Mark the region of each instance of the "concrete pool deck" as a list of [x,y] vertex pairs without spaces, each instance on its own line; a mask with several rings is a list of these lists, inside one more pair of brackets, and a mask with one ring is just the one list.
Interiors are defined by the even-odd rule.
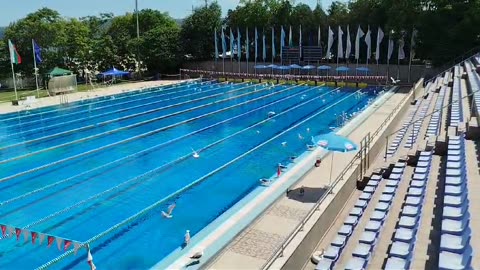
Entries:
[[[322,160],[322,164],[309,172],[290,188],[291,192],[287,195],[281,196],[241,233],[234,238],[220,253],[204,267],[208,269],[261,269],[282,245],[284,241],[301,222],[327,189],[329,184],[329,176],[332,159],[328,156]],[[357,127],[343,133],[358,144],[367,134],[376,131],[381,123],[387,118],[397,105],[404,100],[408,93],[395,93],[380,106],[376,107],[372,113]],[[333,163],[332,180],[336,178],[350,161],[356,153],[337,154],[333,156]],[[277,260],[271,268],[279,270],[289,257],[285,256]],[[298,191],[301,186],[305,186],[305,193],[302,197]],[[328,204],[337,192],[335,188],[333,195],[324,202]],[[286,251],[287,254],[294,251]],[[319,216],[322,211],[318,211]]]
[[[66,95],[64,95],[68,97],[68,102],[72,102],[104,96],[112,95],[141,89],[150,88],[169,85],[175,84],[187,81],[188,80],[161,80],[159,81],[149,81],[129,83],[122,84],[96,88],[90,91],[76,92]],[[50,106],[58,105],[62,103],[61,101],[62,95],[57,95],[59,96],[54,96],[41,98],[36,100],[36,102],[32,103],[28,109],[33,109]],[[27,109],[24,105],[13,106],[8,102],[0,103],[0,114],[10,113],[15,112],[23,111]],[[35,96],[35,93],[31,94]]]

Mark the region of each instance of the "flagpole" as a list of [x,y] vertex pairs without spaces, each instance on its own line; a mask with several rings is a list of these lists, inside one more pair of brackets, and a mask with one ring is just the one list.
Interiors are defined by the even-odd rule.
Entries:
[[11,60],[11,66],[12,72],[13,82],[15,95],[15,99],[18,100],[18,97],[16,83],[16,78],[14,70],[13,62]]
[[413,48],[413,44],[414,34],[415,28],[412,29],[412,34],[410,46],[409,60],[409,64],[408,79],[409,84],[411,80],[411,67],[413,55],[412,52]]
[[39,90],[38,79],[38,75],[36,62],[35,47],[34,41],[32,38],[32,49],[33,53],[34,67],[35,76],[36,82],[37,98],[40,98]]

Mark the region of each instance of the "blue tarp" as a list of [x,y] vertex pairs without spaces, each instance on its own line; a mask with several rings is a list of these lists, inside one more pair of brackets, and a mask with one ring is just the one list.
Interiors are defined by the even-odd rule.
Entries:
[[102,73],[100,73],[100,75],[105,76],[120,76],[127,75],[130,73],[128,72],[119,70],[115,68],[113,68],[111,69],[106,71]]

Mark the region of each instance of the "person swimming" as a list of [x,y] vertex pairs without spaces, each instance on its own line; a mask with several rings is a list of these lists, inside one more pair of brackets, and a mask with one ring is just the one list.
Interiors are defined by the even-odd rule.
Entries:
[[169,219],[173,217],[172,213],[176,206],[176,202],[175,202],[169,206],[167,212],[163,211],[162,210],[162,215],[164,218],[168,218]]
[[200,156],[197,151],[196,151],[192,148],[191,148],[193,152],[192,156],[195,158],[199,158]]

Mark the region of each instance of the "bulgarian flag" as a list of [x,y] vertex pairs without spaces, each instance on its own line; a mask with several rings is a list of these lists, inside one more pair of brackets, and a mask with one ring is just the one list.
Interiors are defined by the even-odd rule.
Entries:
[[12,65],[13,64],[20,64],[22,63],[22,59],[20,55],[18,53],[15,46],[11,41],[12,40],[8,40],[10,56]]

